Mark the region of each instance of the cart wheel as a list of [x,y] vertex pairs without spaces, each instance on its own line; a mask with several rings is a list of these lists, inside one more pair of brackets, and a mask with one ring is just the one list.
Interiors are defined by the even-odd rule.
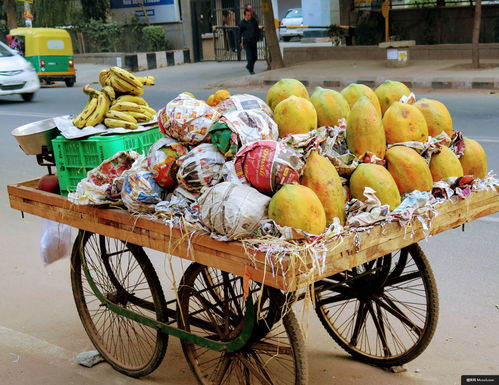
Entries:
[[334,275],[320,282],[315,291],[317,315],[332,338],[346,351],[354,357],[362,361],[379,366],[396,366],[409,362],[423,352],[433,337],[438,317],[438,298],[435,280],[429,263],[421,249],[416,243],[393,254],[389,254],[342,273]]
[[[246,347],[235,353],[218,352],[181,340],[185,356],[198,382],[203,385],[222,384],[264,384],[303,385],[307,383],[308,369],[303,338],[294,313],[290,310],[281,318],[284,301],[284,295],[277,290],[265,286],[262,291],[260,285],[252,282],[250,288],[256,306],[260,305],[251,339]],[[177,311],[177,319],[179,327],[198,335],[218,341],[230,341],[236,337],[242,328],[242,322],[244,314],[243,283],[240,277],[198,264],[193,262],[183,276],[179,292],[179,305]],[[257,300],[261,292],[261,301]]]
[[110,301],[122,307],[134,311],[138,314],[166,322],[166,304],[162,288],[152,264],[141,247],[88,232],[80,231],[73,247],[71,277],[74,298],[80,318],[87,333],[96,348],[106,360],[118,371],[128,376],[139,377],[149,374],[159,366],[166,352],[168,336],[153,329],[122,316],[110,310],[95,296],[85,276],[85,267],[88,271],[100,292]]

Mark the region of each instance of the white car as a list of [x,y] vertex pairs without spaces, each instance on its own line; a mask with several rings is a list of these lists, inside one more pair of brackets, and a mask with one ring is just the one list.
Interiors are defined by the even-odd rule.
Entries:
[[38,76],[33,67],[26,59],[3,43],[0,41],[0,96],[15,94],[20,94],[23,100],[27,102],[31,101],[40,87]]
[[290,27],[296,27],[303,26],[302,8],[292,8],[287,11],[284,17],[281,22],[279,31],[281,40],[288,41],[293,37],[299,37],[303,36],[303,28],[287,28]]

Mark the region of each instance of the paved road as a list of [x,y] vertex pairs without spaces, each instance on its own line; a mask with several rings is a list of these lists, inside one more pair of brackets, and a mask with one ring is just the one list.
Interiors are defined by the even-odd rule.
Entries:
[[[453,230],[421,243],[430,259],[439,286],[441,315],[436,335],[424,354],[406,366],[406,373],[393,374],[352,360],[335,345],[319,325],[315,315],[310,313],[308,348],[310,368],[310,384],[390,384],[394,385],[435,384],[459,384],[461,374],[499,374],[497,326],[499,313],[498,253],[499,215],[494,215],[467,225],[465,233]],[[67,259],[43,268],[38,255],[39,219],[31,216],[22,219],[19,212],[9,209],[4,187],[0,197],[0,216],[2,220],[0,271],[0,361],[1,383],[7,385],[67,385],[140,384],[145,382],[127,378],[115,372],[105,363],[88,370],[74,364],[72,358],[78,352],[91,349],[91,345],[82,328],[72,300],[69,278],[69,265]],[[18,97],[1,98],[0,103],[0,119],[2,123],[0,134],[0,179],[3,185],[41,175],[46,172],[36,164],[34,157],[23,155],[10,134],[12,128],[25,123],[69,112],[78,112],[86,99],[80,90],[57,86],[42,89],[33,103],[25,104]],[[428,96],[445,102],[454,117],[455,128],[480,141],[488,154],[489,168],[499,170],[499,118],[497,111],[499,96],[485,93],[429,93],[416,89],[418,97]],[[212,82],[227,76],[239,76],[244,72],[237,63],[210,67],[210,72],[202,70],[208,67],[196,66],[155,71],[159,85],[147,90],[145,96],[152,106],[159,108],[181,91],[188,90],[205,99],[212,91],[206,88]],[[177,340],[171,339],[165,361],[157,371],[146,379],[149,384],[195,384],[183,357]],[[158,271],[167,271],[159,255],[153,255]],[[263,97],[266,90],[251,90],[252,94]]]

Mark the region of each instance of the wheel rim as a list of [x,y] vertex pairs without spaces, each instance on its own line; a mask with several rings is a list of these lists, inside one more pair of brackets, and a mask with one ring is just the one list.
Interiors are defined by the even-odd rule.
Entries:
[[[185,356],[198,380],[202,385],[213,384],[294,384],[297,373],[295,342],[289,338],[286,328],[286,321],[281,319],[280,314],[282,302],[281,298],[275,298],[276,292],[267,288],[263,288],[260,311],[256,321],[255,329],[250,343],[240,351],[235,353],[217,352],[182,341]],[[242,327],[244,307],[242,278],[221,271],[197,265],[198,269],[189,269],[186,273],[180,289],[178,319],[179,327],[199,335],[216,340],[228,341],[234,338]],[[255,283],[250,288],[256,304],[260,289]]]
[[166,350],[167,336],[151,328],[122,316],[110,310],[97,299],[85,277],[84,269],[87,269],[97,287],[107,300],[136,313],[166,322],[166,306],[157,277],[145,272],[148,267],[144,265],[147,258],[141,249],[114,239],[88,233],[81,238],[77,239],[77,243],[81,243],[81,247],[75,243],[75,251],[73,255],[73,288],[75,299],[82,323],[94,345],[108,362],[119,371],[131,376],[143,376],[153,371],[159,364]]
[[410,247],[391,255],[390,254],[342,273],[337,274],[322,282],[323,286],[316,290],[316,309],[321,320],[335,340],[348,352],[365,361],[381,365],[394,365],[404,363],[414,358],[422,352],[432,337],[436,323],[436,290],[431,272],[423,259],[417,253],[409,252]]

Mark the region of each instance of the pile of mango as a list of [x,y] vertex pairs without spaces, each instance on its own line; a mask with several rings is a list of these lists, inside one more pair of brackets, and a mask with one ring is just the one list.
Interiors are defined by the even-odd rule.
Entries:
[[[351,197],[365,201],[364,191],[366,187],[371,187],[382,204],[388,205],[392,211],[401,203],[401,195],[417,190],[430,192],[434,183],[447,178],[471,175],[475,178],[485,178],[487,171],[487,163],[485,151],[479,143],[469,138],[464,138],[465,152],[460,158],[448,147],[442,146],[441,150],[433,155],[429,163],[413,148],[403,145],[391,145],[407,142],[427,142],[429,136],[434,138],[445,132],[451,139],[454,134],[452,118],[446,106],[437,100],[427,99],[404,103],[400,101],[403,96],[409,97],[411,90],[401,82],[386,81],[374,90],[362,84],[351,84],[340,92],[317,87],[311,96],[300,81],[292,79],[282,79],[270,88],[267,95],[267,103],[273,111],[275,120],[279,127],[279,136],[284,137],[290,134],[303,134],[322,126],[336,126],[341,118],[346,120],[346,143],[350,152],[360,159],[361,163],[349,177],[348,190]],[[314,151],[309,156],[299,184],[285,185],[273,196],[269,206],[269,217],[281,226],[290,226],[314,234],[321,234],[336,216],[344,224],[347,196],[340,177],[330,160]],[[380,161],[373,163],[362,161],[366,153],[375,155]]]

